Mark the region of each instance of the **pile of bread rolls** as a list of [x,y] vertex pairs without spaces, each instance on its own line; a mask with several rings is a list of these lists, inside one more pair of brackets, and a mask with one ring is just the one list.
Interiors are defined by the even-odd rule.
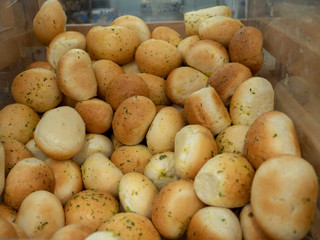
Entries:
[[227,239],[239,240],[262,239],[298,240],[307,235],[312,225],[318,194],[318,182],[314,169],[301,155],[294,124],[287,115],[274,109],[274,91],[269,81],[257,75],[263,63],[263,36],[257,28],[248,26],[233,18],[229,7],[218,6],[185,13],[185,29],[188,37],[182,38],[177,31],[167,26],[161,26],[151,30],[141,18],[129,15],[117,17],[109,26],[93,26],[85,36],[81,32],[66,31],[66,15],[58,0],[47,0],[36,15],[33,22],[35,35],[47,48],[46,61],[34,62],[14,78],[11,89],[15,102],[0,110],[0,190],[2,197],[0,208],[0,238],[61,239]]

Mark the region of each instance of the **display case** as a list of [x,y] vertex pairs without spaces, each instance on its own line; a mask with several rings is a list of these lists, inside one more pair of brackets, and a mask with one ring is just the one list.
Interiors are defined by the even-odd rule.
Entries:
[[[255,26],[260,29],[263,34],[264,46],[264,65],[257,75],[269,79],[275,91],[275,109],[286,113],[294,122],[298,136],[303,158],[310,162],[314,167],[318,176],[320,176],[320,94],[319,96],[320,86],[319,80],[320,72],[319,64],[320,60],[320,1],[284,0],[246,0],[245,5],[246,18],[240,18],[245,25]],[[43,1],[17,0],[19,1],[5,0],[0,2],[0,109],[6,105],[13,102],[10,89],[13,78],[35,60],[45,60],[46,48],[37,41],[33,34],[32,27],[32,20]],[[183,20],[169,21],[153,19],[148,24],[151,30],[157,26],[162,25],[169,26],[178,31],[182,37],[186,36]],[[320,240],[320,198],[319,196],[312,229],[306,239]],[[86,34],[94,24],[67,24],[67,30],[75,30]],[[235,16],[238,9],[233,9]]]

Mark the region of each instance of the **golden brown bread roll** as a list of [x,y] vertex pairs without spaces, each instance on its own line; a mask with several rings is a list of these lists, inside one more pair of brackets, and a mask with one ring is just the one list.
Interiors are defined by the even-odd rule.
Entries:
[[89,235],[93,233],[93,230],[86,226],[82,224],[70,224],[61,228],[57,231],[54,234],[50,240],[62,240],[60,239],[69,240],[75,240],[73,239],[81,240],[85,240]]
[[[6,179],[5,172],[5,151],[3,146],[1,142],[0,143],[0,195],[1,195],[4,189],[5,183],[5,177]],[[0,206],[1,207],[1,204]],[[0,209],[1,211],[1,208]]]
[[238,86],[242,83],[248,79],[252,77],[250,69],[243,65],[239,63],[226,63],[217,68],[217,70],[211,74],[208,80],[208,84],[215,89],[226,106],[229,106],[231,98]]
[[1,218],[11,223],[13,223],[15,221],[17,213],[17,211],[12,208],[8,206],[3,203],[0,203],[0,214]]
[[263,63],[263,38],[262,34],[260,30],[254,27],[250,26],[245,26],[235,32],[232,36],[228,47],[230,59],[233,62],[238,62],[248,67],[251,71],[253,75],[257,73],[261,68]]
[[6,220],[2,218],[0,218],[0,238],[5,239],[13,239],[18,238],[17,232],[16,231],[12,224]]
[[110,104],[112,107],[114,111],[116,111],[118,107],[123,101],[132,96],[143,96],[148,97],[149,95],[147,86],[144,80],[141,78],[136,74],[131,74],[125,73],[115,77],[112,81],[111,80],[107,86],[105,94],[105,98],[106,102]]
[[88,53],[81,49],[71,49],[64,54],[60,59],[58,66],[58,83],[61,90],[66,96],[74,100],[78,101],[87,100],[97,95],[97,84],[92,66],[90,57],[89,57]]
[[284,113],[277,111],[271,111],[263,114],[255,120],[248,130],[245,140],[245,146],[244,151],[245,155],[255,169],[258,169],[261,164],[268,159],[277,155],[284,154],[290,154],[300,156],[301,154],[298,139],[294,125],[291,119]]
[[55,69],[51,66],[49,62],[43,61],[37,61],[33,62],[27,66],[25,70],[28,70],[34,68],[41,68],[46,69],[51,71],[55,71]]
[[314,217],[316,206],[318,191],[318,180],[314,169],[311,164],[302,158],[292,155],[284,154],[286,155],[280,155],[270,158],[260,165],[254,177],[251,190],[251,204],[254,216],[260,228],[272,239],[296,240],[301,239],[306,235],[311,227]]
[[217,135],[223,130],[231,124],[230,116],[227,109],[224,105],[221,99],[217,93],[213,88],[209,86],[201,89],[193,93],[186,99],[184,107],[184,113],[189,124],[198,124],[210,129],[213,135]]
[[118,108],[114,115],[112,122],[112,126],[113,132],[116,138],[121,142],[126,145],[135,145],[140,143],[144,139],[149,127],[154,119],[156,113],[156,109],[154,104],[149,98],[142,96],[132,96],[123,101]]
[[67,17],[60,2],[57,0],[48,0],[43,3],[41,7],[35,16],[33,20],[33,30],[36,37],[42,44],[48,45],[53,38],[58,34],[65,31],[67,19]]
[[176,47],[177,47],[179,43],[182,39],[181,35],[175,30],[170,27],[164,26],[159,26],[155,28],[154,28],[151,34],[151,38],[154,39],[160,39],[165,41],[171,44]]

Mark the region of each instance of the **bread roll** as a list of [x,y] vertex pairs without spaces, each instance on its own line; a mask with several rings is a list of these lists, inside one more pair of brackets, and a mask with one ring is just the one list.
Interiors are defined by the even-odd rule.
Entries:
[[29,140],[25,145],[25,146],[32,154],[32,156],[37,158],[41,160],[45,160],[47,157],[36,145],[34,140],[33,138]]
[[199,40],[193,44],[185,54],[185,58],[187,65],[196,69],[200,71],[206,75],[209,76],[220,66],[224,64],[229,62],[229,56],[227,51],[225,47],[219,43],[215,41],[211,40]]
[[119,212],[119,204],[117,200],[109,193],[92,190],[84,190],[74,195],[71,199],[69,199],[64,208],[65,212],[66,225],[77,223],[78,224],[82,224],[90,228],[91,230],[96,231],[102,223],[103,223],[112,216]]
[[233,124],[238,124],[250,126],[261,114],[274,110],[274,93],[273,88],[270,82],[266,79],[259,77],[252,77],[241,84],[235,91],[231,99],[230,106],[230,114]]
[[27,70],[35,68],[41,68],[46,69],[51,71],[55,71],[55,69],[51,66],[49,62],[45,61],[37,61],[33,62],[27,66],[25,70]]
[[104,99],[105,97],[105,93],[107,86],[111,80],[112,81],[115,78],[121,74],[125,73],[123,69],[117,64],[110,60],[103,59],[101,60],[95,61],[92,65],[92,67],[94,71],[97,83],[97,88],[98,86],[97,93],[99,98]]
[[201,72],[193,68],[187,66],[183,66],[175,69],[171,71],[166,80],[165,85],[165,90],[167,95],[171,101],[178,105],[183,107],[186,99],[190,94],[198,90],[207,86],[208,80],[207,76]]
[[105,98],[106,102],[110,104],[112,107],[115,112],[119,106],[123,101],[132,96],[143,96],[148,97],[148,89],[146,84],[145,81],[136,74],[129,74],[125,73],[118,76],[111,81],[110,82],[107,86],[105,94]]
[[172,103],[171,102],[167,95],[165,91],[165,87],[166,81],[165,79],[152,74],[144,73],[139,73],[138,76],[142,78],[145,82],[147,86],[149,95],[149,98],[153,101],[156,106],[159,105],[169,105]]
[[152,156],[146,165],[144,171],[144,175],[148,177],[159,190],[167,184],[178,179],[178,178],[175,172],[174,161],[174,152],[161,152],[163,153],[159,153]]
[[240,214],[240,221],[243,237],[244,240],[253,240],[257,239],[266,240],[271,240],[260,228],[257,223],[253,214],[251,205],[249,204],[248,204],[242,208]]
[[186,179],[190,178],[193,179],[204,164],[208,160],[214,156],[218,153],[217,146],[214,137],[210,131],[210,130],[200,125],[188,125],[184,127],[177,133],[175,137],[174,150],[174,164],[178,178]]
[[153,156],[151,152],[147,146],[140,144],[132,146],[121,146],[115,149],[111,156],[111,160],[122,172],[124,174],[135,171],[136,172],[143,173],[146,165],[152,156]]
[[148,218],[152,217],[151,216],[151,211],[154,199],[158,191],[156,187],[149,178],[141,173],[135,172],[131,172],[122,176],[118,186],[119,190],[119,198],[122,208],[127,212],[132,212],[137,213]]
[[58,83],[60,88],[64,95],[74,100],[78,101],[87,100],[97,95],[97,84],[89,55],[84,50],[80,49],[71,49],[64,54],[60,59],[58,66]]
[[200,39],[210,39],[218,42],[224,46],[224,47],[228,47],[230,41],[234,33],[238,30],[244,26],[242,22],[240,20],[231,18],[232,17],[220,16],[216,16],[205,19],[201,22],[198,30]]
[[11,90],[13,96],[16,102],[19,103],[24,104],[32,108],[37,112],[44,112],[55,107],[60,103],[62,99],[62,95],[58,85],[55,73],[49,70],[38,68],[34,68],[22,72],[15,77],[12,83]]
[[193,240],[198,239],[225,239],[242,240],[242,236],[241,227],[238,219],[234,212],[227,208],[215,207],[210,206],[201,209],[195,213],[192,217],[188,227],[187,234],[187,239]]
[[4,152],[4,157],[5,161],[4,162],[4,166],[5,176],[7,176],[13,167],[20,161],[26,158],[30,158],[34,155],[28,150],[24,144],[17,140],[9,138],[0,138]]
[[118,195],[118,185],[120,180],[123,175],[120,169],[116,167],[114,163],[110,162],[112,161],[102,153],[98,152],[89,156],[84,162],[81,167],[82,177],[83,182],[86,189],[93,189],[98,191],[111,193],[114,197]]
[[113,232],[109,231],[105,230],[107,231],[101,231],[95,232],[91,234],[86,238],[84,239],[87,240],[121,240],[119,236],[121,234],[116,234]]
[[126,145],[135,145],[140,143],[144,139],[149,127],[154,119],[156,113],[156,109],[154,104],[149,98],[142,96],[132,96],[123,101],[119,106],[114,114],[112,122],[112,126],[113,132],[116,138],[121,142]]
[[177,180],[168,184],[161,189],[159,193],[156,197],[153,205],[151,218],[153,223],[155,227],[158,231],[164,238],[171,239],[177,239],[183,236],[186,231],[191,218],[198,210],[204,207],[204,203],[201,202],[197,197],[194,190],[194,185],[192,180]]
[[217,93],[214,88],[210,87],[203,88],[193,93],[186,99],[184,107],[184,113],[189,124],[198,124],[210,129],[213,135],[217,135],[223,130],[231,124],[230,116],[227,109],[224,105],[221,99]]
[[200,40],[200,37],[197,35],[191,35],[193,36],[188,36],[181,40],[178,45],[177,48],[182,56],[183,60],[183,64],[185,65],[186,63],[185,56],[187,53],[187,52],[192,45],[194,43]]
[[87,133],[97,133],[95,134],[103,133],[107,131],[108,131],[111,126],[113,115],[113,111],[111,105],[102,100],[101,100],[97,98],[93,98],[91,99],[78,102],[75,106],[75,110],[79,113],[85,123]]
[[232,208],[241,207],[249,203],[251,186],[255,171],[247,159],[238,154],[230,153],[223,153],[215,156],[206,162],[195,177],[194,184],[195,191],[200,200],[209,205],[220,207]]
[[87,34],[86,38],[87,42],[87,48],[91,58],[94,60],[106,59],[114,62],[119,65],[124,64],[131,62],[134,58],[135,52],[140,43],[140,39],[136,33],[130,29],[122,26],[113,25],[111,26],[102,27],[100,26],[96,26],[90,29]]
[[122,65],[121,67],[124,71],[126,73],[132,74],[136,74],[141,73],[141,72],[135,60],[134,60],[130,62]]
[[193,11],[189,11],[184,14],[184,19],[185,27],[187,35],[191,36],[192,35],[197,35],[199,34],[198,30],[200,25],[202,21],[208,18],[216,16],[221,16],[232,17],[232,13],[230,8],[228,6],[224,6],[220,5],[222,6],[216,6],[202,9]]
[[215,89],[226,106],[229,106],[232,97],[235,91],[243,82],[252,77],[250,69],[243,65],[239,63],[227,63],[222,65],[214,72],[210,76],[208,81],[208,85],[209,85]]
[[36,37],[42,44],[48,45],[53,38],[58,34],[65,31],[66,26],[67,18],[62,6],[58,0],[46,0],[42,5],[38,12],[36,14],[33,20],[33,30]]
[[47,49],[46,56],[47,60],[51,65],[54,69],[57,69],[61,57],[68,51],[72,49],[80,49],[85,50],[86,48],[86,39],[84,35],[82,33],[73,31],[66,31],[55,36],[50,43]]
[[14,228],[17,234],[19,239],[28,239],[28,237],[24,230],[16,223],[11,223],[11,224]]
[[81,117],[76,110],[70,107],[62,106],[51,110],[45,113],[38,124],[35,130],[34,135],[34,139],[36,144],[42,152],[48,156],[58,160],[63,160],[70,159],[80,151],[85,140],[85,124]]
[[37,113],[31,108],[23,104],[17,103],[13,103],[8,105],[1,109],[0,114],[0,137],[7,137],[15,139],[19,141],[24,144],[33,136],[33,132],[40,119]]
[[185,126],[184,120],[180,111],[175,108],[170,106],[166,106],[159,111],[156,115],[150,126],[146,136],[146,142],[148,147],[153,154],[160,153],[158,152],[173,151],[174,149],[174,145],[176,133],[183,127]]
[[153,239],[154,240],[160,240],[161,238],[159,234],[152,223],[149,219],[141,215],[136,213],[123,212],[115,215],[111,217],[104,223],[99,227],[99,231],[111,231],[122,240],[130,240],[134,239],[147,240]]
[[50,239],[56,231],[57,231],[65,225],[64,213],[63,208],[60,202],[56,196],[50,192],[41,190],[42,191],[35,191],[25,198],[20,207],[17,215],[15,223],[25,232],[30,239]]
[[13,239],[18,238],[18,237],[17,233],[15,229],[12,225],[11,223],[6,220],[2,218],[0,218],[0,238],[3,239]]
[[52,172],[48,166],[42,161],[38,159],[34,158],[25,158],[16,164],[9,173],[6,179],[5,186],[3,193],[3,200],[5,204],[17,210],[20,206],[23,200],[30,194],[35,191],[44,190],[52,192],[53,188],[53,176]]
[[151,38],[154,39],[160,39],[165,41],[171,44],[176,47],[177,47],[179,43],[182,39],[181,35],[175,30],[170,27],[164,26],[159,26],[154,28],[151,34]]
[[140,40],[141,43],[149,39],[150,39],[151,35],[148,25],[140,18],[136,16],[130,15],[124,15],[118,17],[112,21],[111,25],[123,26],[128,28],[135,32]]
[[257,73],[261,68],[263,63],[263,36],[260,30],[254,27],[250,26],[246,26],[236,31],[234,34],[233,34],[228,47],[230,59],[233,62],[238,62],[248,67],[251,71],[253,75]]
[[246,134],[249,128],[248,126],[242,125],[234,125],[228,127],[221,132],[217,135],[216,140],[218,151],[220,153],[235,153],[240,154],[244,156],[244,147]]
[[315,171],[310,163],[300,157],[292,155],[279,155],[268,159],[262,164],[256,172],[253,180],[251,192],[251,203],[254,217],[262,230],[272,239],[296,240],[301,239],[307,234],[313,221],[316,206],[318,191],[318,180]]
[[277,155],[284,154],[291,154],[299,156],[301,155],[298,139],[293,122],[286,114],[278,111],[271,111],[263,114],[259,117],[256,120],[250,127],[246,135],[245,142],[244,152],[247,158],[256,170],[261,164],[268,159]]
[[79,153],[76,154],[73,158],[74,162],[75,161],[80,167],[86,159],[91,155],[98,152],[103,153],[106,157],[110,158],[114,150],[114,147],[112,141],[107,136],[100,134],[86,134],[85,141]]
[[50,159],[52,158],[48,158],[43,161],[51,170],[53,174],[54,184],[53,192],[58,199],[59,199],[63,206],[66,204],[67,200],[75,194],[82,190],[83,186],[80,167],[77,164],[77,163],[71,160],[63,160],[65,161]]
[[2,193],[4,188],[5,182],[5,176],[6,178],[5,173],[5,150],[2,143],[0,141],[0,196]]
[[80,240],[84,240],[90,235],[93,233],[93,230],[86,226],[81,224],[70,224],[61,228],[56,232],[54,234],[50,240],[62,240],[60,239],[69,240],[73,240],[75,239]]
[[13,223],[15,221],[17,213],[17,211],[12,208],[8,206],[3,203],[0,203],[0,214],[1,218],[11,223]]
[[169,43],[163,40],[159,39],[149,39],[141,44],[137,49],[135,56],[135,60],[138,65],[139,69],[143,72],[156,75],[164,78],[174,69],[178,67],[182,64],[182,57],[180,53],[176,47]]

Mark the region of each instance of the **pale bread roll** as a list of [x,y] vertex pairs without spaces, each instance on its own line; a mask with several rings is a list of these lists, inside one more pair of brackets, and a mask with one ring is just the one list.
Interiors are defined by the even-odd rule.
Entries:
[[54,184],[53,192],[55,196],[59,199],[63,206],[64,206],[70,197],[82,190],[83,186],[80,167],[77,164],[77,163],[71,160],[63,160],[65,161],[50,159],[52,158],[48,158],[43,161],[51,170],[53,174]]
[[240,154],[244,156],[244,150],[245,140],[246,134],[249,128],[248,126],[242,125],[234,125],[226,128],[221,132],[217,135],[216,140],[218,151],[220,153],[235,153]]
[[174,149],[174,145],[176,133],[183,127],[185,126],[184,120],[180,111],[175,108],[170,106],[166,106],[161,109],[156,115],[152,122],[146,135],[146,142],[148,147],[153,154],[160,153],[158,152],[173,151]]
[[277,111],[271,111],[263,114],[255,120],[255,121],[250,127],[246,135],[244,151],[245,155],[255,169],[258,169],[261,164],[268,159],[277,155],[284,154],[290,154],[299,156],[301,155],[300,148],[296,131],[293,123],[291,119],[284,113]]
[[253,181],[251,191],[251,204],[254,216],[260,228],[272,239],[296,240],[301,239],[307,234],[312,225],[316,206],[318,191],[318,179],[312,165],[305,160],[297,156],[291,155],[279,155],[268,159],[262,164],[256,172]]
[[85,140],[85,124],[81,117],[76,110],[72,108],[67,106],[62,106],[64,107],[59,107],[46,112],[42,117],[37,126],[34,132],[34,139],[36,144],[42,152],[48,156],[58,160],[64,160],[69,159],[76,155],[80,151]]
[[36,145],[34,140],[33,138],[29,140],[25,145],[25,146],[32,154],[32,156],[37,158],[41,160],[45,160],[47,157]]
[[114,232],[108,231],[97,231],[99,232],[95,232],[91,234],[87,237],[86,236],[85,240],[121,240],[119,236],[121,234],[115,234]]
[[144,73],[139,73],[138,76],[142,78],[145,82],[147,86],[149,94],[149,98],[153,101],[156,106],[159,105],[169,105],[172,103],[171,102],[167,95],[165,91],[165,87],[166,81],[165,79],[152,74]]
[[3,239],[14,239],[18,238],[18,235],[15,229],[11,223],[1,217],[0,220],[0,238]]
[[70,224],[61,228],[56,232],[54,234],[50,240],[62,240],[60,239],[69,240],[73,240],[75,239],[80,240],[84,240],[90,235],[93,233],[93,230],[86,226],[81,224]]
[[99,227],[98,231],[110,231],[117,235],[122,240],[130,240],[134,239],[147,240],[153,239],[154,240],[160,240],[161,238],[159,234],[156,230],[152,222],[147,218],[137,213],[121,212],[111,217],[104,223]]
[[88,32],[86,38],[87,43],[87,47],[90,57],[94,60],[106,59],[114,62],[119,65],[128,63],[134,60],[135,51],[140,44],[140,40],[138,36],[135,32],[128,28],[123,26],[111,25],[113,26],[105,26],[107,27],[98,26],[92,27]]
[[138,65],[139,69],[143,72],[156,75],[164,78],[174,69],[178,67],[182,64],[182,57],[180,53],[176,47],[169,43],[163,40],[159,39],[150,39],[140,44],[136,51],[135,56],[135,60]]
[[9,138],[0,138],[5,155],[4,157],[5,161],[4,166],[5,172],[5,176],[7,176],[13,167],[20,161],[26,158],[30,158],[33,157],[32,153],[28,150],[24,144],[17,140]]
[[92,65],[92,67],[94,71],[97,83],[98,90],[97,91],[98,95],[102,100],[105,96],[105,94],[106,88],[110,81],[111,81],[119,75],[125,73],[122,67],[110,60],[103,59],[101,60],[95,61]]
[[22,72],[15,77],[12,83],[11,87],[11,91],[14,98],[17,103],[24,104],[32,108],[37,112],[44,112],[57,106],[61,102],[62,98],[62,94],[60,90],[57,82],[57,78],[56,74],[52,71],[46,69],[38,68],[34,68]]
[[260,228],[257,223],[253,214],[251,205],[249,204],[248,204],[242,208],[240,214],[240,221],[243,237],[244,240],[254,240],[258,239],[263,240],[271,240]]
[[195,177],[194,184],[195,191],[200,200],[209,205],[220,207],[232,208],[241,207],[249,203],[251,186],[255,171],[248,160],[239,154],[229,153],[223,153],[215,156],[206,162]]
[[208,80],[207,76],[201,72],[193,68],[186,66],[181,67],[177,68],[170,72],[166,80],[165,85],[165,91],[170,100],[174,103],[182,107],[183,107],[186,99],[190,94],[207,86]]
[[96,96],[97,94],[97,83],[94,72],[92,67],[91,60],[87,52],[81,49],[71,49],[64,54],[60,59],[58,66],[58,83],[61,90],[63,94],[72,99],[78,101],[86,100]]
[[183,236],[186,231],[191,218],[197,211],[205,206],[197,197],[194,190],[194,185],[192,180],[177,180],[168,184],[161,189],[159,193],[155,198],[152,210],[152,214],[151,218],[153,223],[155,227],[158,231],[164,238],[171,239],[178,239]]
[[145,82],[145,81],[136,74],[133,74],[125,73],[118,76],[108,83],[105,94],[105,98],[106,102],[110,104],[112,107],[114,111],[116,111],[120,104],[125,100],[132,96],[142,96],[149,97],[148,88]]
[[76,103],[75,108],[75,109],[80,115],[85,123],[87,133],[93,133],[100,134],[104,133],[109,130],[111,126],[113,115],[113,111],[111,105],[104,101],[100,99],[96,98],[90,98],[92,99],[81,101]]
[[33,30],[36,37],[42,44],[48,45],[53,38],[58,34],[65,31],[67,19],[67,17],[61,4],[58,0],[46,0],[42,5],[38,12],[36,14],[33,20]]
[[91,155],[97,152],[103,153],[106,157],[110,158],[114,150],[113,142],[107,136],[100,134],[96,134],[88,133],[90,134],[86,134],[85,141],[79,153],[78,153],[72,158],[80,167],[86,159]]
[[47,49],[46,56],[47,61],[49,62],[54,69],[57,69],[61,57],[68,51],[72,49],[80,49],[85,50],[86,48],[86,39],[84,35],[82,33],[73,31],[68,31],[61,33],[54,37],[50,43]]
[[214,137],[209,129],[204,127],[200,125],[194,124],[196,125],[188,125],[184,127],[179,131],[177,133],[175,137],[174,150],[174,157],[175,161],[174,164],[178,178],[187,179],[194,179],[198,172],[207,161],[213,157],[218,154],[217,145],[215,141]]
[[197,35],[194,35],[186,37],[180,41],[177,47],[177,48],[181,54],[183,59],[183,64],[185,65],[186,63],[185,56],[187,52],[192,45],[194,43],[200,40],[200,37]]
[[176,47],[177,47],[180,42],[182,39],[181,35],[175,30],[173,28],[165,26],[159,26],[154,28],[151,34],[151,38],[154,39],[160,39],[165,41],[171,44]]
[[248,79],[252,77],[250,69],[243,65],[239,63],[230,63],[232,62],[221,65],[214,73],[210,75],[208,80],[208,84],[215,89],[226,106],[229,106],[232,97],[235,91],[239,85]]
[[199,28],[198,30],[200,39],[210,39],[218,42],[224,46],[224,47],[228,47],[230,41],[233,34],[238,30],[244,26],[242,22],[240,20],[231,18],[232,17],[220,16],[215,16],[206,19],[200,23]]
[[217,93],[214,88],[210,87],[203,88],[193,93],[186,99],[184,107],[184,113],[189,124],[198,124],[210,129],[213,135],[217,135],[223,130],[231,124],[230,116],[227,109],[224,105],[221,99]]
[[54,183],[53,174],[49,167],[42,161],[36,158],[25,158],[16,164],[9,173],[6,179],[5,186],[3,193],[3,200],[5,204],[17,210],[20,206],[25,198],[34,191],[43,190],[47,191],[52,192]]
[[146,165],[150,159],[153,155],[147,146],[140,144],[136,145],[130,146],[121,146],[115,149],[111,156],[111,160],[122,172],[124,174],[135,171],[136,172],[143,173]]
[[220,5],[222,6],[216,6],[202,9],[193,11],[189,11],[184,14],[184,19],[185,27],[187,35],[191,36],[192,35],[198,35],[199,31],[198,33],[199,26],[203,20],[204,20],[211,17],[217,16],[221,16],[232,17],[232,13],[231,9],[227,6]]
[[261,114],[274,110],[274,91],[272,86],[270,82],[266,79],[259,77],[253,77],[241,83],[235,91],[231,99],[230,104],[230,115],[233,124],[238,124],[250,126]]
[[8,206],[3,203],[0,203],[0,214],[1,218],[11,223],[13,223],[15,221],[17,213],[17,211],[12,208]]
[[196,69],[209,76],[220,66],[224,64],[229,62],[229,56],[227,51],[225,47],[219,43],[215,41],[211,40],[199,40],[190,46],[189,50],[185,53],[185,58],[187,65]]
[[136,16],[130,15],[124,15],[118,17],[112,21],[111,25],[123,26],[128,28],[135,32],[139,38],[141,43],[151,38],[151,34],[150,30],[147,24],[140,18]]
[[55,71],[55,69],[51,66],[49,62],[45,61],[37,61],[33,62],[27,66],[25,70],[27,70],[35,68],[41,68],[46,69],[51,71]]
[[111,137],[111,139],[114,149],[116,149],[122,146],[123,146],[125,145],[118,140],[118,138],[117,140],[115,136],[112,132]]
[[114,114],[112,122],[112,126],[113,132],[116,138],[121,142],[126,145],[135,145],[140,143],[144,139],[149,127],[151,124],[156,114],[156,108],[153,102],[148,98],[144,96],[131,96],[122,102],[117,109]]
[[111,193],[114,196],[118,196],[118,185],[123,175],[120,169],[116,167],[114,163],[112,163],[110,159],[102,153],[98,152],[89,156],[84,162],[81,167],[82,177],[83,184],[86,189],[93,189],[99,191]]
[[149,178],[141,173],[135,172],[131,172],[122,176],[118,186],[119,190],[119,198],[122,208],[127,212],[132,212],[137,213],[148,218],[152,217],[151,216],[151,212],[154,199],[158,191],[156,187]]
[[56,231],[57,231],[65,225],[64,213],[63,208],[60,202],[57,197],[53,194],[47,191],[42,190],[33,192],[25,198],[20,207],[17,215],[15,223],[23,230],[30,239],[50,239]]
[[130,62],[122,65],[121,67],[124,71],[125,73],[136,74],[141,73],[141,72],[135,60],[134,60]]
[[187,234],[187,239],[193,240],[198,239],[223,239],[242,240],[242,233],[240,224],[238,219],[234,212],[229,209],[225,208],[208,206],[201,209],[195,213],[192,217],[188,227]]
[[115,197],[111,194],[107,192],[103,192],[92,190],[84,190],[74,195],[71,199],[69,199],[64,208],[65,212],[66,225],[73,224],[82,224],[90,228],[91,230],[96,231],[99,227],[102,224],[108,219],[119,212],[119,204]]
[[148,177],[159,190],[167,184],[178,179],[177,175],[175,174],[174,159],[174,152],[161,152],[163,153],[159,153],[152,156],[146,165],[144,171],[144,175]]

